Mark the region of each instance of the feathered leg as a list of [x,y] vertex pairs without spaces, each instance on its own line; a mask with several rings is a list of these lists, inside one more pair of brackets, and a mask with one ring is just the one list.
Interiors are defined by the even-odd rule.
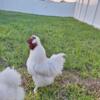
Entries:
[[38,87],[36,86],[33,91],[35,92],[33,93],[37,93],[37,91]]

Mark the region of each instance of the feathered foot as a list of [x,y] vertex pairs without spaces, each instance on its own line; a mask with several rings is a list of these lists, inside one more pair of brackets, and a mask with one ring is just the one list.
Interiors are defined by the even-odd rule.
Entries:
[[38,87],[36,86],[33,91],[35,95],[37,92]]

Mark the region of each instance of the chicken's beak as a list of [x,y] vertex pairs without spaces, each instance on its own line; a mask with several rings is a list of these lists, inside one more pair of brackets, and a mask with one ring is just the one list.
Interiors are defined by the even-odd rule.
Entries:
[[32,37],[28,39],[27,42],[29,44],[31,44],[34,39],[36,39],[36,37]]

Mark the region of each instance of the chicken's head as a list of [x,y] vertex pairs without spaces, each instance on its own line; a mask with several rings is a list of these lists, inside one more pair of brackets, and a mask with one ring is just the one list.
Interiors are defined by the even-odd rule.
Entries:
[[34,35],[32,35],[27,41],[29,45],[29,48],[32,50],[36,48],[39,43],[39,41],[40,41],[38,37]]

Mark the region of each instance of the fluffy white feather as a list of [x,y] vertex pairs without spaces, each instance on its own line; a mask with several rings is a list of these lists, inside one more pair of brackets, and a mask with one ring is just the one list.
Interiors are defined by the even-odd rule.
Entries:
[[[33,35],[28,41],[30,49],[30,53],[26,64],[27,65],[27,69],[30,75],[31,73],[34,83],[35,81],[36,88],[35,86],[34,92],[36,91],[38,87],[41,87],[49,85],[53,83],[56,76],[60,75],[62,73],[63,67],[65,61],[64,56],[66,54],[62,53],[61,53],[53,55],[49,58],[46,56],[46,54],[45,50],[41,43],[39,38],[38,37]],[[36,42],[33,42],[34,41]]]
[[0,100],[24,100],[24,90],[21,86],[21,77],[19,73],[14,69],[12,69],[8,67],[8,69],[7,67],[4,71],[0,72]]

